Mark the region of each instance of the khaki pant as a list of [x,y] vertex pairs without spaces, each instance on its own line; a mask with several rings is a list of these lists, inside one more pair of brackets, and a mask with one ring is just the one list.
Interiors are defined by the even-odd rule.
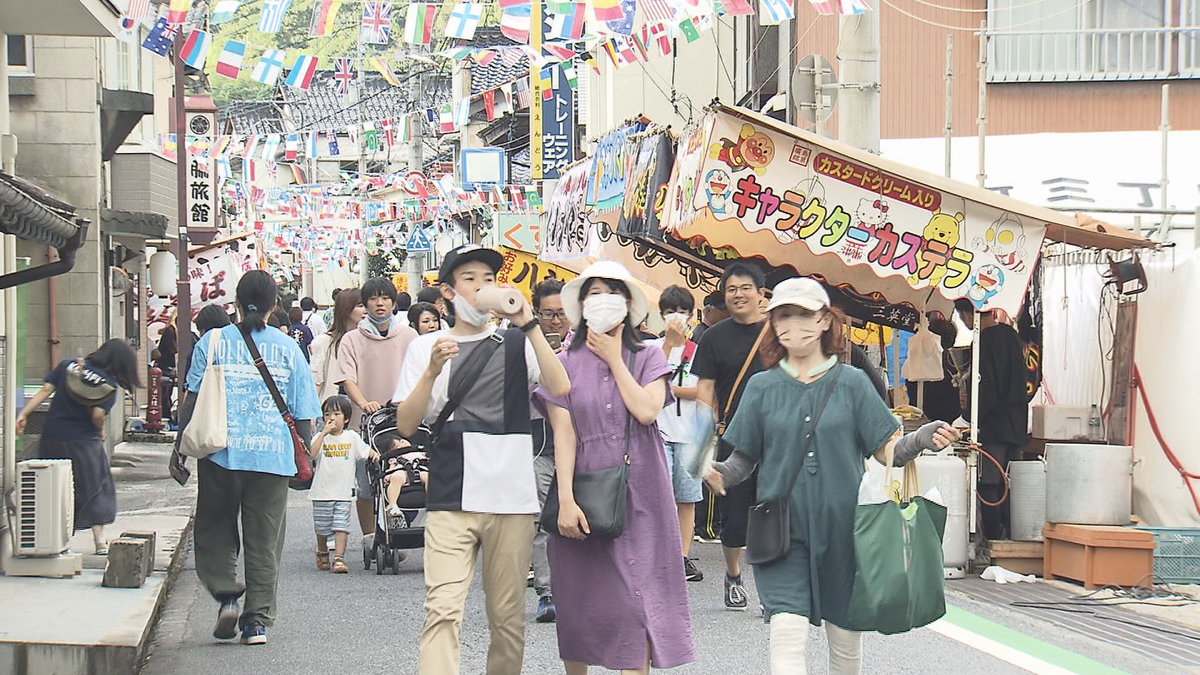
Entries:
[[486,675],[519,675],[522,668],[524,643],[526,578],[530,563],[535,515],[501,515],[446,511],[430,511],[426,522],[424,565],[427,590],[425,623],[419,642],[419,674],[424,675],[457,675],[460,670],[460,628],[469,587],[473,578],[478,554],[482,549],[483,581],[490,634]]

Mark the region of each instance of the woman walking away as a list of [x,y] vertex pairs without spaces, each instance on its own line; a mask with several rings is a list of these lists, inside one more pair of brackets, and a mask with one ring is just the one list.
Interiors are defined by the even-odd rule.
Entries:
[[[240,626],[242,643],[256,645],[266,643],[266,630],[275,620],[277,576],[284,541],[288,480],[297,470],[292,436],[251,353],[250,339],[287,405],[302,439],[307,443],[311,433],[311,421],[321,415],[309,367],[296,342],[279,330],[267,327],[265,321],[276,305],[276,284],[268,273],[257,270],[244,274],[235,291],[242,322],[209,333],[195,352],[187,383],[188,396],[182,408],[180,437],[191,419],[203,378],[222,372],[226,386],[227,448],[198,461],[199,485],[193,532],[197,575],[220,605],[213,637],[224,640],[236,637]],[[245,553],[245,585],[238,583],[236,566],[239,550]],[[209,371],[209,340],[216,340],[215,361],[223,369]],[[239,612],[239,600],[245,594],[246,609]]]
[[842,350],[843,328],[841,315],[829,306],[828,294],[818,282],[803,277],[779,282],[768,308],[770,326],[762,342],[761,355],[766,370],[752,377],[724,439],[734,446],[733,454],[704,477],[718,495],[749,476],[755,465],[761,464],[757,495],[760,503],[788,495],[790,510],[790,547],[784,559],[754,567],[755,579],[769,625],[772,675],[804,675],[808,626],[825,624],[830,647],[829,675],[858,675],[861,670],[862,652],[861,633],[849,630],[847,613],[855,572],[853,531],[858,487],[865,469],[864,459],[873,455],[882,462],[889,444],[895,444],[895,466],[909,462],[925,449],[946,449],[958,434],[945,422],[933,422],[903,437],[895,436],[899,425],[861,370],[837,363]]
[[[590,664],[631,674],[648,673],[650,668],[672,668],[695,660],[687,602],[678,519],[663,444],[656,421],[665,403],[671,401],[667,382],[670,372],[663,350],[643,347],[635,329],[648,315],[648,303],[626,269],[615,262],[597,262],[564,287],[561,296],[565,313],[575,327],[572,345],[560,357],[571,381],[590,383],[558,398],[539,388],[536,394],[553,429],[559,512],[558,535],[548,542],[548,556],[554,592],[559,650],[567,675],[586,675]],[[574,499],[575,472],[599,471],[623,464],[629,465],[624,528],[616,539],[592,536],[587,518]]]
[[317,398],[323,401],[331,396],[336,396],[338,392],[336,372],[337,366],[338,345],[342,343],[342,336],[358,327],[358,323],[367,315],[367,310],[362,301],[362,293],[356,288],[348,288],[339,292],[333,304],[333,322],[329,329],[315,338],[310,346],[312,353],[311,367],[314,382],[317,386]]
[[45,378],[43,386],[18,415],[15,430],[23,435],[29,414],[53,395],[38,449],[38,458],[71,460],[74,484],[74,530],[92,529],[96,555],[107,554],[104,526],[115,521],[116,514],[116,493],[104,440],[104,426],[108,414],[120,396],[117,387],[130,391],[140,385],[138,359],[133,349],[123,340],[111,339],[85,358],[61,361]]

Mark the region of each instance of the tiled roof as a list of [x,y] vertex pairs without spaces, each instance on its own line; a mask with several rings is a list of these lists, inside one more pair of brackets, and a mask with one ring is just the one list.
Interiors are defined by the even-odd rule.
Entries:
[[79,231],[79,223],[75,218],[75,207],[53,197],[43,189],[23,179],[0,172],[0,232],[11,234],[31,242],[63,249]]
[[[471,91],[473,95],[490,90],[529,74],[529,59],[525,55],[513,66],[506,66],[499,55],[485,66],[475,65],[471,71]],[[476,48],[505,47],[515,47],[521,45],[502,34],[498,27],[482,27],[477,30],[472,46]]]

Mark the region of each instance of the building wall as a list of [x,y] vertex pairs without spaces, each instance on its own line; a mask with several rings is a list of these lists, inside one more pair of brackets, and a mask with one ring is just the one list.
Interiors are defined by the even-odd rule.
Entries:
[[175,163],[149,151],[135,152],[118,151],[111,161],[111,208],[118,210],[149,212],[165,215],[168,219],[168,233],[176,232],[177,214]]
[[[903,2],[901,8],[931,22],[970,29],[950,30],[917,21],[882,3],[877,7],[881,28],[881,138],[936,138],[944,134],[946,35],[953,34],[953,132],[955,136],[974,135],[977,131],[979,38],[973,34],[986,14],[938,10],[913,2]],[[995,83],[987,85],[987,135],[999,135],[1045,132],[1091,132],[1153,130],[1159,127],[1161,82],[1149,81],[1099,82],[1020,83]],[[808,3],[797,3],[795,26],[798,37],[808,32],[795,51],[797,58],[813,53],[825,55],[840,76],[842,66],[837,59],[838,16],[818,16]],[[1176,80],[1171,82],[1171,124],[1174,129],[1200,129],[1200,80]],[[962,10],[986,10],[987,0],[940,0],[936,4]],[[827,127],[836,139],[838,113],[836,107]]]
[[[103,312],[105,297],[100,226],[98,209],[101,187],[99,107],[99,40],[92,38],[37,37],[33,40],[35,53],[34,95],[10,98],[11,130],[18,138],[17,173],[44,185],[63,200],[77,207],[78,216],[92,221],[86,244],[78,253],[73,271],[55,278],[55,308],[59,359],[90,352],[99,345],[105,334]],[[28,340],[25,379],[38,380],[50,369],[49,280],[29,284]],[[21,241],[18,254],[30,257],[32,266],[46,262],[47,249]]]

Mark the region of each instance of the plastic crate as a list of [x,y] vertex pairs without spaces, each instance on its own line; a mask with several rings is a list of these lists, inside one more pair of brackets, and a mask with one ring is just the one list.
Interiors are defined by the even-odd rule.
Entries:
[[1138,529],[1150,532],[1154,535],[1156,546],[1154,553],[1154,574],[1156,583],[1200,584],[1200,528],[1140,527]]

